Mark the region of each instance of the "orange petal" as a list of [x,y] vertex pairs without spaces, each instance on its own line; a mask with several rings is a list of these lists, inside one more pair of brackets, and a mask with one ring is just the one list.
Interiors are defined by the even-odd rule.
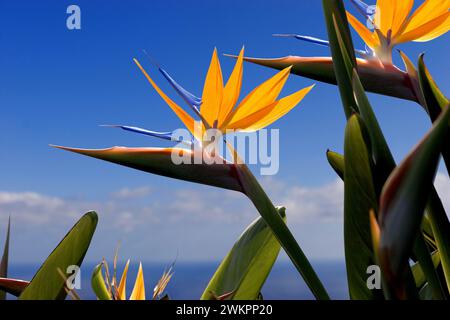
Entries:
[[422,42],[431,40],[447,32],[450,28],[450,12],[446,12],[440,16],[416,28],[404,33],[400,35],[395,39],[395,43],[402,43],[411,41],[415,41]]
[[289,75],[292,66],[289,66],[278,73],[257,87],[250,93],[247,95],[230,116],[228,122],[227,120],[223,125],[228,128],[227,123],[233,122],[235,123],[257,112],[275,101],[280,93]]
[[369,47],[373,49],[379,46],[380,44],[377,36],[376,36],[351,14],[348,11],[347,14],[348,21],[358,34]]
[[150,83],[162,98],[166,102],[179,118],[190,132],[194,135],[195,120],[179,106],[164,93],[156,84],[151,78],[145,70],[136,59],[132,59],[140,69]]
[[[245,128],[247,128],[259,121],[271,112],[274,108],[277,102],[273,102],[268,105],[264,107],[259,109],[252,113],[243,117],[230,122],[231,123],[227,124],[226,129],[245,131]],[[252,131],[254,130],[250,130],[248,131]]]
[[218,120],[220,109],[222,103],[223,91],[223,82],[222,73],[219,60],[217,54],[217,49],[214,50],[210,65],[205,81],[204,86],[202,97],[201,114],[210,126],[213,127],[215,121]]
[[374,22],[377,28],[381,31],[384,36],[387,36],[389,30],[391,30],[393,23],[394,15],[397,5],[399,1],[393,0],[377,0],[376,4],[376,8]]
[[241,131],[256,131],[268,126],[276,121],[285,115],[300,103],[300,102],[309,92],[314,86],[314,85],[302,89],[273,103],[265,108],[263,109],[268,109],[269,111],[259,119],[255,121],[249,117],[249,121],[245,122],[243,121],[239,124],[230,124],[230,127],[234,125]]
[[407,33],[439,17],[448,11],[450,7],[450,0],[425,0],[421,5],[413,14],[410,18],[408,23],[403,33]]
[[119,285],[117,291],[117,295],[120,301],[121,300],[126,300],[126,286],[127,274],[129,266],[130,260],[128,260],[124,268]]
[[393,21],[391,29],[392,29],[392,37],[395,37],[405,24],[406,19],[411,11],[412,8],[414,4],[414,0],[402,0],[400,1],[395,1],[396,9],[395,9]]
[[446,14],[447,18],[441,24],[437,26],[430,32],[423,36],[419,38],[414,40],[414,41],[419,42],[423,42],[432,40],[444,34],[450,30],[450,16],[448,13]]
[[145,300],[145,287],[143,271],[142,267],[142,263],[140,263],[134,287],[129,300]]
[[244,47],[241,50],[234,68],[224,89],[222,104],[219,116],[219,126],[223,123],[237,102],[239,97],[242,83],[243,67]]

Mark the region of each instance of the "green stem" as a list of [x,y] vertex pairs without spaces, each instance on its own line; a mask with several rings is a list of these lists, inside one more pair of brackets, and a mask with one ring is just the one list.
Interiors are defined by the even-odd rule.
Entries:
[[426,277],[431,288],[433,293],[433,297],[438,300],[445,300],[445,294],[432,260],[430,253],[427,247],[422,233],[419,233],[415,243],[414,250],[416,254],[421,268]]
[[427,207],[427,211],[435,240],[440,256],[443,270],[447,286],[448,293],[450,294],[450,224],[448,218],[438,195],[435,189],[433,187]]
[[252,202],[266,223],[270,228],[291,260],[294,265],[301,275],[316,298],[322,300],[329,300],[330,298],[328,294],[315,271],[287,226],[277,211],[275,207],[255,177],[246,165],[242,164],[237,166],[237,171],[239,179],[242,185],[243,191]]

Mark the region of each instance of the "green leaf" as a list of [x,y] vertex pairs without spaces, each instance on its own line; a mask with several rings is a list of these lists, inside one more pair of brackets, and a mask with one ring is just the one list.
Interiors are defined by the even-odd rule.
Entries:
[[[422,250],[427,245],[420,234],[416,240],[416,245],[414,251],[418,258],[426,267],[425,269],[427,277],[433,285],[432,287],[436,292],[435,296],[439,298],[443,298],[442,291],[442,286],[437,278],[435,269],[433,268],[430,269],[429,265],[433,263],[429,262],[428,264],[428,260],[431,260],[429,254],[428,250]],[[339,154],[334,152],[328,151],[327,156],[330,163],[335,170],[341,177],[343,180],[344,168],[344,157]],[[434,239],[432,235],[431,225],[428,218],[424,217],[424,220],[422,224],[424,235],[427,235],[427,240],[432,242],[433,248],[436,248]],[[373,240],[372,243],[375,243],[372,248],[378,248],[379,238],[375,239],[373,238],[375,232],[377,236],[379,232],[377,220],[373,215],[371,223],[372,232],[371,232]],[[377,257],[375,255],[375,261],[378,261]],[[373,252],[377,255],[377,251]]]
[[[236,300],[257,300],[261,289],[267,278],[277,258],[281,247],[278,241],[270,229],[260,216],[243,232],[231,250],[223,260],[210,281],[201,298],[203,300],[209,300],[213,299],[217,296],[232,292],[231,299]],[[285,221],[285,208],[276,208]]]
[[0,289],[7,293],[11,294],[15,296],[19,296],[23,291],[29,283],[28,281],[18,280],[19,279],[4,278],[0,278]]
[[[427,111],[432,122],[434,122],[440,114],[450,102],[440,90],[431,76],[431,75],[424,62],[424,56],[423,54],[419,56],[418,69],[418,74],[420,86],[423,95],[424,101],[424,106]],[[446,133],[445,142],[445,146],[442,150],[442,155],[447,168],[450,175],[450,131]]]
[[107,288],[105,281],[103,277],[102,270],[103,263],[99,263],[94,269],[91,279],[91,285],[94,292],[99,300],[112,300],[111,294],[110,293]]
[[360,112],[357,102],[353,86],[354,71],[356,66],[356,60],[345,11],[342,1],[323,0],[323,6],[336,77],[345,114],[348,120],[345,133],[344,164],[344,236],[347,277],[350,298],[361,300],[384,298],[381,290],[370,290],[367,285],[367,267],[376,264],[372,240],[370,217],[369,213],[378,209],[377,194],[374,183],[375,179],[370,136],[361,117],[356,112]]
[[391,172],[395,167],[395,162],[367,97],[356,68],[356,62],[345,10],[342,1],[334,0],[323,0],[323,4],[330,42],[330,46],[333,58],[335,62],[335,72],[339,75],[338,82],[345,112],[348,118],[353,111],[358,112],[363,120],[370,138],[371,150],[371,156],[376,167],[376,172],[375,179],[377,196],[379,194],[384,183]]
[[[115,147],[107,149],[82,149],[54,146],[57,148],[118,164],[146,172],[164,176],[218,187],[238,191],[243,191],[236,178],[236,169],[234,164],[228,163],[216,163],[210,164],[203,162],[201,158],[190,150],[178,148],[137,148]],[[190,163],[175,164],[172,158],[173,151],[184,156]]]
[[424,96],[426,105],[424,106],[427,110],[429,114],[432,121],[434,122],[440,114],[450,102],[441,91],[435,82],[425,64],[424,59],[424,54],[419,55],[418,69],[419,83],[422,92]]
[[446,280],[447,288],[448,293],[450,294],[450,236],[449,238],[450,230],[450,225],[448,217],[437,193],[434,189],[431,192],[429,205],[428,216],[429,220],[432,230],[436,246],[440,254],[443,272]]
[[373,167],[367,133],[361,118],[355,114],[348,121],[345,133],[345,161],[344,179],[345,183],[344,188],[344,236],[348,286],[351,299],[381,299],[383,296],[381,290],[372,290],[367,287],[367,267],[376,264],[374,257],[370,227],[369,213],[372,209],[377,211],[378,207],[376,194],[373,184]]
[[[336,72],[341,72],[341,81],[337,81],[341,89],[341,94],[345,105],[346,101],[351,105],[351,100],[348,88],[352,88],[356,105],[353,110],[358,111],[363,119],[370,137],[370,141],[372,152],[372,158],[374,162],[374,181],[376,194],[379,196],[385,182],[389,175],[395,167],[395,162],[383,135],[374,113],[365,93],[364,89],[368,89],[369,85],[364,82],[364,88],[359,77],[362,75],[360,66],[358,62],[358,73],[356,72],[354,60],[352,59],[353,47],[350,41],[344,41],[350,37],[345,19],[340,19],[341,23],[337,23],[336,17],[344,17],[345,13],[344,8],[341,2],[324,0],[324,9],[327,20],[333,57],[341,62],[339,68],[335,67]],[[409,297],[414,297],[416,294],[414,290],[412,275],[410,271],[408,271],[405,279],[406,283],[405,288]],[[414,80],[410,75],[405,73],[404,79],[404,83],[411,87],[407,90],[416,97],[412,100],[418,101],[415,87],[409,83]],[[431,198],[430,203],[427,207],[427,211],[431,211],[441,204],[439,197]],[[389,73],[393,72],[392,68],[387,68],[382,72]],[[351,81],[346,77],[349,73],[350,68],[352,71]],[[428,257],[420,256],[421,261]],[[386,81],[379,84],[388,85]],[[402,90],[395,86],[395,90]],[[421,236],[418,241],[423,241]],[[434,187],[431,193],[435,193]]]
[[433,232],[430,219],[429,214],[426,212],[424,216],[424,219],[422,223],[422,232],[424,236],[426,243],[430,248],[431,251],[434,251],[438,249],[436,243]]
[[[368,134],[370,136],[372,157],[374,162],[374,182],[377,198],[381,195],[382,189],[389,176],[396,167],[395,162],[369,101],[360,81],[356,70],[353,70],[352,84],[356,101],[361,117],[363,118],[367,128]],[[437,280],[434,269],[429,267],[431,263],[428,251],[418,249],[426,247],[425,241],[422,235],[417,236],[414,252],[419,260],[428,267],[425,269],[427,276],[432,284],[432,288],[435,290],[436,296],[441,297],[441,288]],[[408,295],[413,298],[416,294],[412,283],[413,279],[411,272],[408,269],[405,280],[407,284],[404,289],[409,290]]]
[[317,299],[328,300],[329,296],[319,278],[289,229],[284,222],[282,218],[256,179],[246,165],[237,165],[237,173],[244,192],[252,202],[266,223],[270,228],[293,263],[296,268],[299,272],[314,295]]
[[385,185],[381,196],[379,217],[381,232],[379,255],[382,270],[392,297],[404,298],[398,286],[402,283],[408,266],[408,260],[420,228],[423,217],[423,213],[430,195],[433,189],[433,181],[436,171],[444,137],[448,129],[448,123],[450,115],[448,107],[433,125],[433,127],[425,137],[413,150],[407,157],[392,173]]
[[338,0],[323,0],[322,2],[328,34],[328,38],[330,43],[330,47],[333,59],[333,64],[337,82],[339,89],[342,102],[347,119],[357,110],[352,88],[351,83],[351,77],[352,71],[356,66],[356,59],[355,55],[349,27],[343,2]]
[[[417,237],[415,245],[414,252],[419,254],[417,255],[418,261],[413,267],[411,267],[412,272],[416,285],[419,289],[427,279],[433,294],[434,298],[440,300],[445,299],[445,293],[441,285],[438,274],[436,268],[439,264],[440,260],[439,256],[438,251],[434,252],[431,256],[422,235],[419,233],[419,237]],[[414,266],[416,267],[416,272],[415,274]]]
[[[369,134],[372,148],[372,155],[375,165],[375,172],[374,181],[378,197],[387,179],[395,167],[395,162],[369,101],[360,82],[358,75],[354,69],[353,74],[352,84],[357,105],[361,116],[364,120]],[[425,247],[426,245],[423,237],[419,235],[417,240],[418,244],[414,249],[414,253],[416,254],[418,259],[424,263],[430,259],[427,251],[423,250],[416,251],[416,249]],[[431,287],[438,297],[441,292],[441,288],[436,280],[436,275],[433,268],[425,268],[427,275],[432,285]],[[431,197],[428,203],[426,210],[434,217],[436,213],[432,211],[441,204],[439,198],[433,186],[431,192],[437,196]],[[409,289],[413,289],[411,275],[408,270],[407,279],[408,284],[405,288]],[[412,68],[406,56],[402,55],[407,65]],[[427,220],[424,219],[423,227],[427,227]],[[409,296],[414,296],[415,292],[409,292]],[[429,261],[428,265],[432,264]]]
[[[325,14],[327,21],[329,35],[333,58],[341,63],[335,65],[335,72],[340,74],[340,81],[338,81],[345,111],[348,116],[348,110],[354,110],[359,113],[366,126],[370,141],[371,151],[370,155],[373,161],[373,175],[372,175],[376,199],[378,199],[384,184],[389,175],[395,167],[395,162],[384,137],[375,115],[367,97],[356,70],[356,64],[353,57],[354,49],[352,44],[345,12],[342,2],[330,0],[323,0]],[[411,271],[406,271],[404,280],[405,284],[404,289],[409,297],[416,297]],[[350,95],[350,90],[353,94],[353,101]],[[390,72],[390,68],[386,68],[386,72]],[[419,241],[423,242],[423,238],[419,237]],[[420,256],[421,259],[426,259],[427,257]]]
[[418,77],[418,72],[415,66],[406,54],[400,50],[398,50],[398,51],[405,66],[406,74],[407,72],[410,87],[414,94],[417,98],[417,103],[424,107],[426,110],[425,106],[425,102],[420,88]]
[[[8,222],[6,237],[3,253],[2,258],[0,262],[0,277],[3,278],[7,278],[8,276],[8,268],[9,252],[10,232],[10,219],[9,217]],[[0,290],[0,300],[5,300],[6,298],[6,292],[1,290],[1,287]]]
[[376,174],[374,178],[375,185],[377,196],[380,195],[382,187],[390,174],[395,167],[395,162],[378,122],[377,118],[369,101],[355,69],[352,69],[352,81],[351,83],[355,99],[361,118],[363,119],[367,129],[368,135],[370,136],[371,150],[371,156],[374,162]]
[[98,218],[96,212],[88,212],[78,221],[49,256],[32,279],[30,283],[19,297],[19,299],[26,300],[63,300],[66,296],[66,292],[65,288],[66,282],[58,271],[65,272],[69,266],[80,266],[89,247],[93,235],[97,226]]
[[[430,198],[432,201],[429,206],[431,211],[429,209],[429,220],[433,232],[435,243],[441,255],[443,269],[447,285],[447,289],[450,294],[450,239],[447,234],[450,234],[450,223],[448,217],[437,193],[433,190]],[[449,103],[449,101],[437,86],[425,64],[423,53],[419,58],[418,67],[418,77],[421,91],[423,96],[422,102],[430,118],[434,122]],[[450,129],[444,139],[444,147],[441,152],[448,172],[450,173]]]
[[344,156],[338,153],[328,150],[326,154],[328,162],[339,177],[343,180],[344,180],[344,165],[345,167],[344,160]]
[[432,300],[433,298],[433,292],[429,283],[427,283],[420,289],[419,293],[420,299],[425,300]]
[[[422,230],[426,240],[435,248],[439,250],[441,256],[446,283],[450,293],[450,238],[446,235],[450,234],[450,223],[438,194],[433,185],[426,209],[426,214],[422,224]],[[425,109],[433,122],[435,121],[448,104],[449,100],[441,92],[432,78],[423,60],[423,53],[419,58],[418,71],[408,57],[402,51],[400,53],[410,76],[411,84],[418,97],[418,101]],[[444,139],[444,147],[441,152],[448,171],[450,167],[450,131],[448,131]],[[436,292],[436,286],[430,285],[430,288]],[[431,274],[428,274],[429,277],[435,277]]]
[[[420,263],[416,262],[411,268],[415,281],[417,287],[420,288],[426,283],[427,279],[425,275],[422,267]],[[439,253],[438,251],[434,251],[431,255],[432,263],[433,268],[435,269],[439,266],[440,262],[440,258]]]

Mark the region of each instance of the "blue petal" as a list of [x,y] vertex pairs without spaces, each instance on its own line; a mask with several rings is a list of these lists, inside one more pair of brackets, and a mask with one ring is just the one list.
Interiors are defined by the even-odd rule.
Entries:
[[111,127],[120,128],[124,130],[132,132],[150,136],[160,138],[166,140],[180,142],[184,142],[188,144],[192,143],[191,142],[183,141],[177,139],[173,139],[172,136],[173,132],[160,132],[152,131],[145,129],[137,127],[132,126],[114,125],[102,125],[104,126]]
[[147,56],[150,61],[161,73],[166,79],[169,83],[183,99],[193,110],[200,117],[199,107],[202,102],[200,98],[191,93],[185,89],[180,85],[169,75],[167,71],[166,71],[148,54],[146,50],[143,50],[144,54]]
[[365,45],[365,50],[366,54],[370,56],[374,56],[374,52],[369,46]]
[[185,89],[174,80],[165,70],[160,67],[158,68],[161,73],[167,80],[177,92],[185,101],[187,103],[191,106],[192,106],[198,109],[202,102],[200,98],[194,95]]
[[351,0],[351,1],[359,12],[363,15],[368,18],[370,18],[375,14],[376,6],[374,5],[369,5],[364,2],[360,0]]
[[376,11],[376,5],[369,5],[367,9],[366,10],[367,15],[370,17],[374,15],[375,15]]
[[152,131],[136,127],[128,126],[117,126],[120,128],[124,130],[133,132],[141,134],[147,135],[164,139],[169,140],[173,139],[172,138],[172,132],[160,132]]
[[[329,46],[329,41],[309,36],[305,36],[296,34],[275,34],[272,36],[281,37],[289,37],[304,41],[309,42],[323,46]],[[369,55],[367,54],[372,55],[371,51],[369,52],[366,47],[366,50],[363,50],[355,49],[355,52],[360,55],[364,57],[368,56]]]
[[309,42],[320,45],[325,46],[329,46],[329,41],[313,37],[309,36],[305,36],[296,34],[275,34],[272,36],[281,37],[289,37],[304,41]]

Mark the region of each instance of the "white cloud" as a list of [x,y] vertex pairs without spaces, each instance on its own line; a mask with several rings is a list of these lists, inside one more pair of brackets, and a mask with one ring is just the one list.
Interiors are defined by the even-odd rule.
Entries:
[[[155,221],[148,218],[152,215],[146,206],[135,208],[129,205],[121,199],[117,199],[113,196],[105,201],[92,201],[85,199],[74,199],[50,196],[33,192],[4,192],[0,191],[0,222],[6,222],[6,216],[11,215],[14,223],[26,227],[31,227],[34,225],[39,225],[54,226],[64,224],[78,217],[83,213],[92,210],[99,212],[103,217],[107,217],[113,226],[130,232],[141,221],[144,215],[148,221]],[[133,219],[131,214],[133,210],[136,214]]]
[[[18,192],[0,191],[0,235],[11,213],[14,239],[13,243],[14,261],[24,261],[28,262],[42,259],[54,246],[81,215],[90,210],[99,212],[99,224],[95,237],[95,244],[90,251],[88,260],[98,261],[98,257],[107,254],[119,241],[124,243],[124,251],[141,259],[172,259],[178,250],[185,260],[202,260],[221,259],[248,224],[259,216],[252,203],[241,193],[203,186],[189,185],[174,189],[154,188],[124,188],[95,201],[82,197],[60,197],[32,192]],[[337,180],[320,187],[291,186],[274,179],[263,179],[263,184],[276,205],[283,205],[287,207],[288,221],[291,229],[307,253],[325,254],[323,250],[316,251],[316,247],[327,247],[330,242],[340,244],[339,232],[341,224],[339,220],[342,216],[342,188]],[[204,243],[206,239],[211,245],[198,250],[199,243]],[[341,251],[336,249],[332,253],[336,255]]]
[[[32,192],[14,192],[0,191],[0,218],[5,221],[8,214],[12,215],[14,220],[34,225],[51,224],[57,224],[65,220],[69,217],[77,217],[82,213],[89,210],[95,210],[101,214],[103,223],[107,223],[112,227],[129,233],[140,226],[160,224],[213,223],[237,224],[257,217],[257,213],[249,200],[240,193],[214,188],[203,187],[181,188],[174,190],[153,190],[148,187],[138,187],[136,188],[125,188],[113,193],[105,201],[91,201],[84,199],[73,199],[56,197]],[[341,220],[343,209],[343,184],[341,180],[337,179],[321,186],[309,187],[298,185],[289,185],[273,178],[263,178],[262,184],[269,194],[275,205],[281,205],[286,207],[290,223],[328,222]],[[450,212],[450,180],[446,174],[438,173],[436,177],[435,184],[447,211]]]
[[43,224],[52,221],[57,217],[56,213],[66,209],[65,201],[59,198],[40,194],[35,192],[0,192],[0,211],[3,217],[6,215],[11,215],[20,222],[27,222],[33,224]]
[[450,180],[448,175],[443,173],[439,173],[436,175],[435,182],[435,186],[440,197],[443,203],[445,209],[448,215],[450,216]]
[[336,179],[335,181],[319,187],[311,188],[298,186],[289,188],[286,196],[282,200],[281,204],[289,208],[288,214],[292,216],[291,220],[295,220],[300,222],[320,219],[328,221],[335,220],[340,216],[342,216],[343,208],[344,190],[343,183],[340,179]]
[[214,189],[201,188],[200,190],[190,189],[182,189],[175,192],[172,196],[173,199],[167,209],[171,212],[170,219],[173,223],[182,221],[186,222],[190,221],[196,223],[200,222],[231,223],[240,222],[248,219],[254,216],[255,212],[251,205],[250,201],[245,198],[242,194],[236,192],[214,188]]
[[[32,192],[18,192],[0,191],[0,238],[9,213],[12,217],[15,252],[26,252],[21,256],[15,257],[24,261],[39,259],[48,253],[77,219],[86,211],[93,210],[98,211],[100,219],[98,230],[95,237],[95,249],[90,253],[95,262],[119,242],[124,240],[124,251],[141,259],[172,259],[178,249],[185,260],[199,259],[208,260],[222,258],[242,231],[258,214],[250,201],[240,193],[202,186],[188,185],[176,189],[150,188],[143,187],[133,188],[125,188],[110,194],[105,199],[93,201],[85,198],[58,197]],[[343,183],[337,179],[326,184],[312,187],[288,184],[272,177],[260,180],[275,205],[287,207],[288,222],[292,232],[308,256],[317,259],[343,256],[342,237]],[[438,173],[435,184],[446,208],[450,213],[450,180],[446,174]],[[198,249],[199,243],[204,243],[205,239],[212,244]]]
[[112,195],[114,198],[126,200],[127,199],[132,199],[141,198],[147,196],[151,193],[151,188],[146,186],[142,186],[144,187],[130,188],[123,188],[118,191],[113,193]]
[[[82,213],[91,210],[96,210],[101,216],[102,222],[113,228],[119,229],[125,232],[130,232],[141,226],[165,223],[166,224],[199,223],[236,224],[247,222],[256,217],[257,213],[249,200],[240,193],[214,188],[203,187],[197,188],[182,188],[174,190],[152,190],[146,186],[136,188],[125,188],[113,193],[103,201],[93,201],[85,199],[77,199],[57,197],[31,192],[16,192],[0,191],[0,218],[4,223],[7,215],[11,214],[14,220],[25,224],[36,225],[50,224],[57,225],[66,222],[68,217],[73,218],[79,217]],[[267,180],[263,183],[276,204],[286,206],[290,222],[317,221],[329,220],[341,215],[342,209],[343,190],[341,182],[337,180],[320,187],[288,186],[281,182],[273,179]]]
[[280,205],[286,207],[289,221],[294,222],[329,221],[333,221],[342,216],[343,208],[343,202],[344,192],[343,183],[339,178],[333,181],[317,187],[309,187],[298,185],[289,185],[281,181],[271,178],[266,178],[262,180],[262,184],[269,194],[275,205]]

